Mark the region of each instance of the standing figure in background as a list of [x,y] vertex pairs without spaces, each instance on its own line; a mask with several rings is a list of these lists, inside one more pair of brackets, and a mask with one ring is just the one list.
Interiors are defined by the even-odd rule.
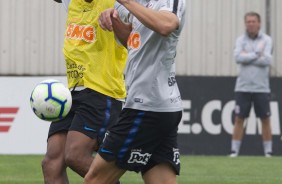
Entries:
[[262,125],[262,134],[264,153],[266,157],[271,157],[272,153],[272,136],[270,118],[271,114],[270,109],[270,100],[269,69],[272,62],[272,40],[267,34],[260,32],[261,23],[261,19],[259,14],[255,12],[250,12],[245,14],[244,20],[245,18],[246,33],[238,38],[237,39],[234,54],[236,62],[239,66],[239,74],[237,78],[235,89],[235,99],[236,103],[235,110],[235,121],[231,145],[231,152],[230,156],[234,157],[238,156],[244,131],[244,121],[248,117],[253,104],[256,116],[261,119]]
[[93,159],[93,152],[98,150],[100,144],[104,138],[107,128],[115,123],[122,108],[122,100],[126,95],[123,73],[127,57],[127,49],[117,41],[113,33],[105,31],[99,26],[98,20],[100,15],[103,10],[114,7],[115,0],[62,0],[68,12],[63,50],[66,62],[68,85],[72,95],[72,107],[69,113],[64,119],[51,123],[48,136],[47,152],[42,163],[42,167],[45,184],[64,184],[69,183],[67,175],[66,168],[70,168],[82,177],[86,175]]

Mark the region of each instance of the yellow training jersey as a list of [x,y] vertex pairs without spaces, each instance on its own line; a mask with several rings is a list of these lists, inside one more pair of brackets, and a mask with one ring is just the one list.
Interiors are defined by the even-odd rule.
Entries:
[[68,83],[68,87],[71,88],[75,86],[83,86],[94,90],[111,97],[116,98],[124,98],[126,94],[123,73],[127,57],[127,50],[122,45],[118,44],[112,32],[102,30],[98,22],[98,18],[103,10],[114,7],[115,0],[94,0],[90,3],[84,1],[86,0],[71,0],[68,9],[68,15],[64,43],[64,52],[66,63]]

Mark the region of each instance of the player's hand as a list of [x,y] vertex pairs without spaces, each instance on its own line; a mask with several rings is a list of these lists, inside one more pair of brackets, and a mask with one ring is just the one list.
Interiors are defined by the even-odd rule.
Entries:
[[104,30],[113,31],[113,19],[119,19],[118,13],[117,10],[116,10],[112,8],[109,9],[108,9],[101,13],[100,17],[99,18],[99,23],[100,27]]

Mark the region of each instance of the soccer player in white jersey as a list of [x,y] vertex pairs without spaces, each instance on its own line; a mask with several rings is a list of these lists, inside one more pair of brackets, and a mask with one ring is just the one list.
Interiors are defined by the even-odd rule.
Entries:
[[102,28],[109,31],[114,31],[116,35],[120,40],[128,49],[128,59],[125,74],[125,78],[127,90],[127,97],[125,105],[120,115],[117,123],[107,131],[104,141],[99,150],[84,180],[86,184],[94,183],[105,184],[114,183],[127,171],[141,172],[144,182],[148,184],[173,184],[177,183],[176,175],[180,173],[180,167],[179,150],[177,144],[177,129],[182,116],[182,106],[180,93],[175,78],[175,64],[176,48],[180,33],[184,25],[185,9],[185,0],[119,0],[117,1],[129,11],[129,23],[123,23],[119,18],[118,12],[113,9],[109,9],[101,14],[99,21]]

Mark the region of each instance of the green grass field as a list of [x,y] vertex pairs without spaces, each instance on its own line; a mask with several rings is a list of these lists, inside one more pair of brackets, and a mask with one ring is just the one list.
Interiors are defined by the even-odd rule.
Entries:
[[[243,157],[234,158],[215,156],[182,156],[181,159],[182,164],[181,175],[178,179],[178,184],[282,184],[282,157],[274,157],[270,158],[260,157]],[[43,157],[42,155],[31,156],[5,155],[0,155],[0,184],[39,184],[43,182],[40,164]],[[122,177],[121,181],[125,184],[143,184],[141,177],[137,174],[129,172]],[[81,184],[83,180],[71,171],[69,171],[70,184]]]

